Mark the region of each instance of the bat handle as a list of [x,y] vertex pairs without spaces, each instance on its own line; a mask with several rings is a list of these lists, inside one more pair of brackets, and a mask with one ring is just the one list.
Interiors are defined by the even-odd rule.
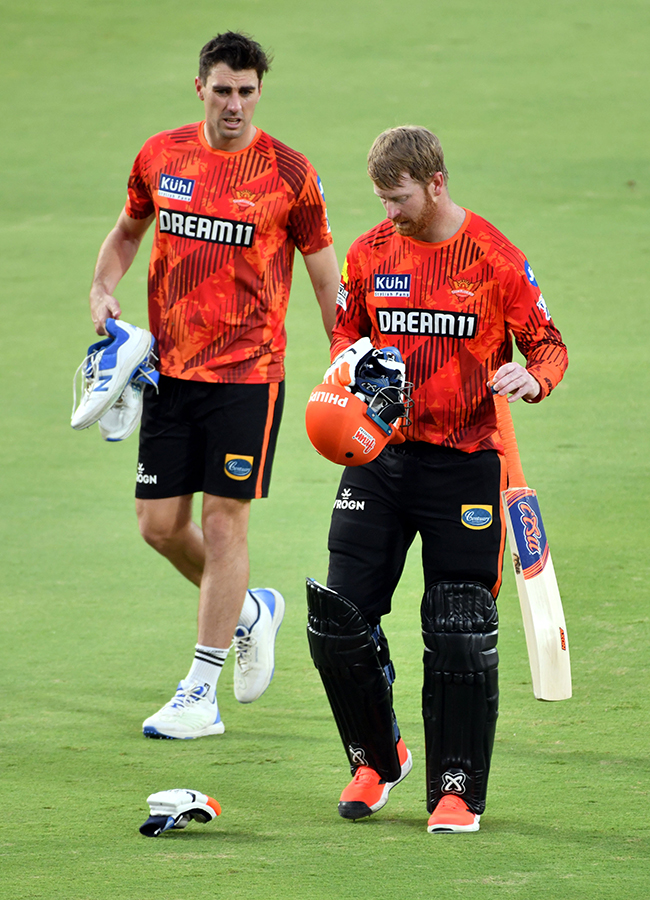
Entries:
[[494,399],[499,435],[504,446],[509,487],[527,487],[522,467],[508,398],[494,393]]

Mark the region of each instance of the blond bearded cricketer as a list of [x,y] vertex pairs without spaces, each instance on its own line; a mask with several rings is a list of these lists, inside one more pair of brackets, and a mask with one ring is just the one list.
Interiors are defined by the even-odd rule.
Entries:
[[[500,587],[505,534],[500,495],[508,480],[496,419],[493,391],[513,402],[539,403],[557,386],[567,366],[567,351],[525,255],[489,222],[451,200],[442,148],[436,136],[422,126],[393,128],[377,137],[370,151],[367,168],[386,218],[352,244],[342,273],[327,384],[337,383],[358,396],[384,381],[402,388],[394,366],[401,364],[411,385],[412,407],[398,423],[403,440],[390,439],[373,461],[344,468],[331,520],[327,586],[308,580],[308,635],[312,657],[322,679],[353,775],[339,800],[339,815],[352,820],[377,812],[387,801],[390,790],[409,774],[413,762],[393,709],[394,670],[382,621],[389,611],[411,541],[421,535],[424,587],[420,616],[424,646],[422,704],[425,738],[428,832],[477,832],[484,809],[498,710],[497,597]],[[338,390],[335,403],[312,403],[311,416],[331,423],[354,407]],[[525,360],[525,366],[513,361],[513,337]],[[320,421],[309,434],[318,449]],[[373,434],[361,416],[358,434]],[[348,455],[353,458],[356,432],[351,433]]]

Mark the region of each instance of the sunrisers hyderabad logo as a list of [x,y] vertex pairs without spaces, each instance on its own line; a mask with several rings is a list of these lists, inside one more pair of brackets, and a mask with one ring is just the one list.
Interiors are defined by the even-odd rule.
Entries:
[[254,207],[256,198],[255,194],[245,189],[239,189],[234,191],[235,195],[232,202],[241,208],[250,207]]
[[466,279],[453,279],[448,276],[448,283],[452,294],[461,298],[464,299],[474,296],[475,291],[481,286],[482,281],[472,282]]

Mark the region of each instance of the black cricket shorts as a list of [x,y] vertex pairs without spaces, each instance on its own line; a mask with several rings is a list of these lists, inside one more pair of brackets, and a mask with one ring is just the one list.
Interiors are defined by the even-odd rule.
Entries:
[[505,488],[505,466],[496,451],[488,450],[469,453],[422,442],[408,442],[387,447],[376,460],[363,466],[345,468],[332,514],[328,545],[330,556],[327,585],[356,605],[373,626],[391,609],[392,596],[402,574],[408,550],[419,531],[422,543],[422,559],[425,591],[439,581],[482,583],[496,596],[500,587],[505,536],[505,525],[501,511],[500,491]]
[[158,394],[150,385],[145,388],[137,474],[136,497],[143,499],[159,499],[201,492],[239,499],[267,497],[273,460],[284,400],[284,383],[257,384],[208,383],[171,378],[161,375]]

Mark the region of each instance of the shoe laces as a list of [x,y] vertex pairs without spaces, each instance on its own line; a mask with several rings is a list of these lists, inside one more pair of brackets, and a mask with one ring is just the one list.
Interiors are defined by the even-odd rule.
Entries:
[[152,352],[148,360],[140,364],[133,373],[129,382],[135,387],[142,385],[149,384],[155,388],[158,393],[158,373],[151,361],[152,357],[154,359],[158,358]]
[[453,794],[444,794],[438,804],[437,811],[441,809],[456,809],[462,811],[468,811],[467,803],[460,797]]
[[383,783],[376,771],[367,766],[360,766],[355,772],[353,778],[353,783],[358,786],[366,784],[376,785],[378,783]]
[[84,359],[75,372],[73,379],[73,402],[72,413],[77,407],[77,383],[79,374],[81,373],[81,389],[82,397],[92,392],[97,378],[99,362],[104,348],[99,346],[95,345]]
[[167,706],[174,708],[186,708],[191,706],[198,701],[207,699],[208,689],[205,684],[195,684],[185,687],[179,686],[174,697],[168,702]]
[[251,631],[246,630],[240,625],[234,635],[232,645],[235,649],[236,657],[236,662],[244,674],[247,671],[249,666],[252,652],[257,641]]

